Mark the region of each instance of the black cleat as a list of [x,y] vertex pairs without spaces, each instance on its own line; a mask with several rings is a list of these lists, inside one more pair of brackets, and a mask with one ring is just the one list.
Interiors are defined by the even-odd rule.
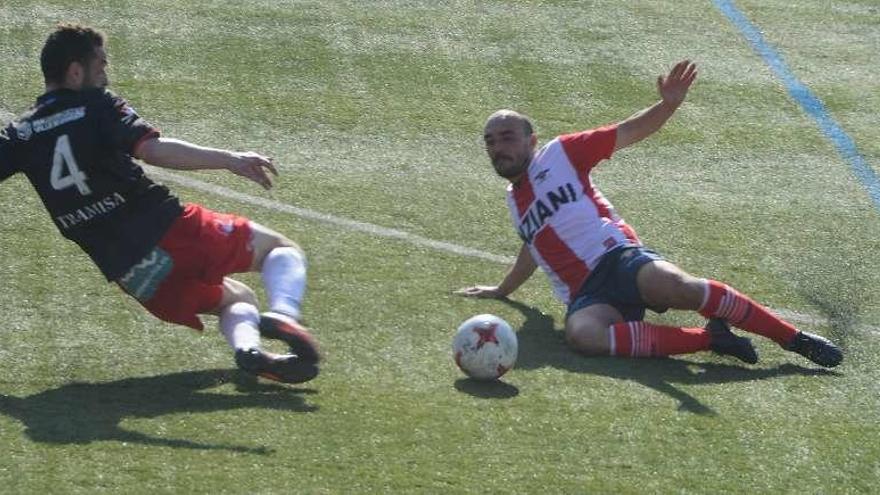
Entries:
[[841,349],[829,340],[821,336],[802,331],[799,331],[794,337],[784,348],[787,350],[800,354],[815,363],[825,367],[834,367],[841,363],[843,356]]
[[318,376],[319,370],[315,362],[304,362],[296,356],[291,354],[278,355],[257,349],[244,350],[240,349],[235,352],[235,361],[239,368],[246,372],[279,382],[290,383],[304,383]]
[[749,364],[754,364],[758,362],[758,355],[750,339],[733,334],[725,320],[718,318],[711,318],[704,328],[710,333],[710,349],[717,354],[731,356]]
[[283,341],[290,347],[291,352],[304,362],[316,363],[320,361],[320,355],[316,341],[309,331],[292,318],[276,312],[265,312],[260,316],[259,327],[260,334],[265,338]]

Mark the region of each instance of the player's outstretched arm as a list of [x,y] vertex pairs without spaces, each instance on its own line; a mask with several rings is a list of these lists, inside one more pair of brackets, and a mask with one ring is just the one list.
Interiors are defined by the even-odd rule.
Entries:
[[642,140],[659,130],[683,102],[691,85],[697,76],[696,65],[687,59],[676,64],[666,76],[658,76],[657,87],[661,100],[652,106],[639,112],[619,123],[617,131],[615,151],[626,147]]
[[503,298],[513,292],[529,279],[534,272],[537,266],[532,257],[526,245],[523,244],[516,260],[499,286],[476,286],[468,287],[455,291],[455,294],[466,297],[483,298]]
[[273,185],[267,170],[277,176],[277,171],[273,164],[271,159],[254,152],[239,152],[199,146],[185,141],[167,138],[153,138],[145,141],[139,145],[134,154],[138,158],[149,164],[161,167],[182,170],[225,169],[256,182],[267,190]]

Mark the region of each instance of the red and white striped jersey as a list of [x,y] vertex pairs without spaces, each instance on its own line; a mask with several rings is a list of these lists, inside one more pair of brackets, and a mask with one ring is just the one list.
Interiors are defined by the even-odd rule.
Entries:
[[528,168],[525,176],[517,182],[508,186],[507,200],[514,226],[529,249],[535,261],[548,275],[558,298],[568,304],[606,252],[620,246],[642,245],[634,232],[615,212],[611,204],[592,183],[590,172],[599,161],[612,157],[616,140],[617,124],[577,133],[559,136],[538,150]]

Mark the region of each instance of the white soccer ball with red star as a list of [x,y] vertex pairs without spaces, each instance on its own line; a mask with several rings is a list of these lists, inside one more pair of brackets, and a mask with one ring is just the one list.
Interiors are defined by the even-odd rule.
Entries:
[[481,314],[468,319],[459,326],[452,344],[455,362],[464,373],[473,378],[481,380],[491,380],[499,378],[512,368],[517,358],[518,350],[518,341],[515,333],[509,324],[497,316],[489,314]]

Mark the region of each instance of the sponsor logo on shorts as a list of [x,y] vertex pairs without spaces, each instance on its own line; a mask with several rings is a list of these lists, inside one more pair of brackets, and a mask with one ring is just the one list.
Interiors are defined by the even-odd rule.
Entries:
[[173,260],[169,254],[157,246],[138,263],[133,266],[118,282],[127,292],[141,302],[149,301],[154,295],[162,282],[171,273],[173,266]]

